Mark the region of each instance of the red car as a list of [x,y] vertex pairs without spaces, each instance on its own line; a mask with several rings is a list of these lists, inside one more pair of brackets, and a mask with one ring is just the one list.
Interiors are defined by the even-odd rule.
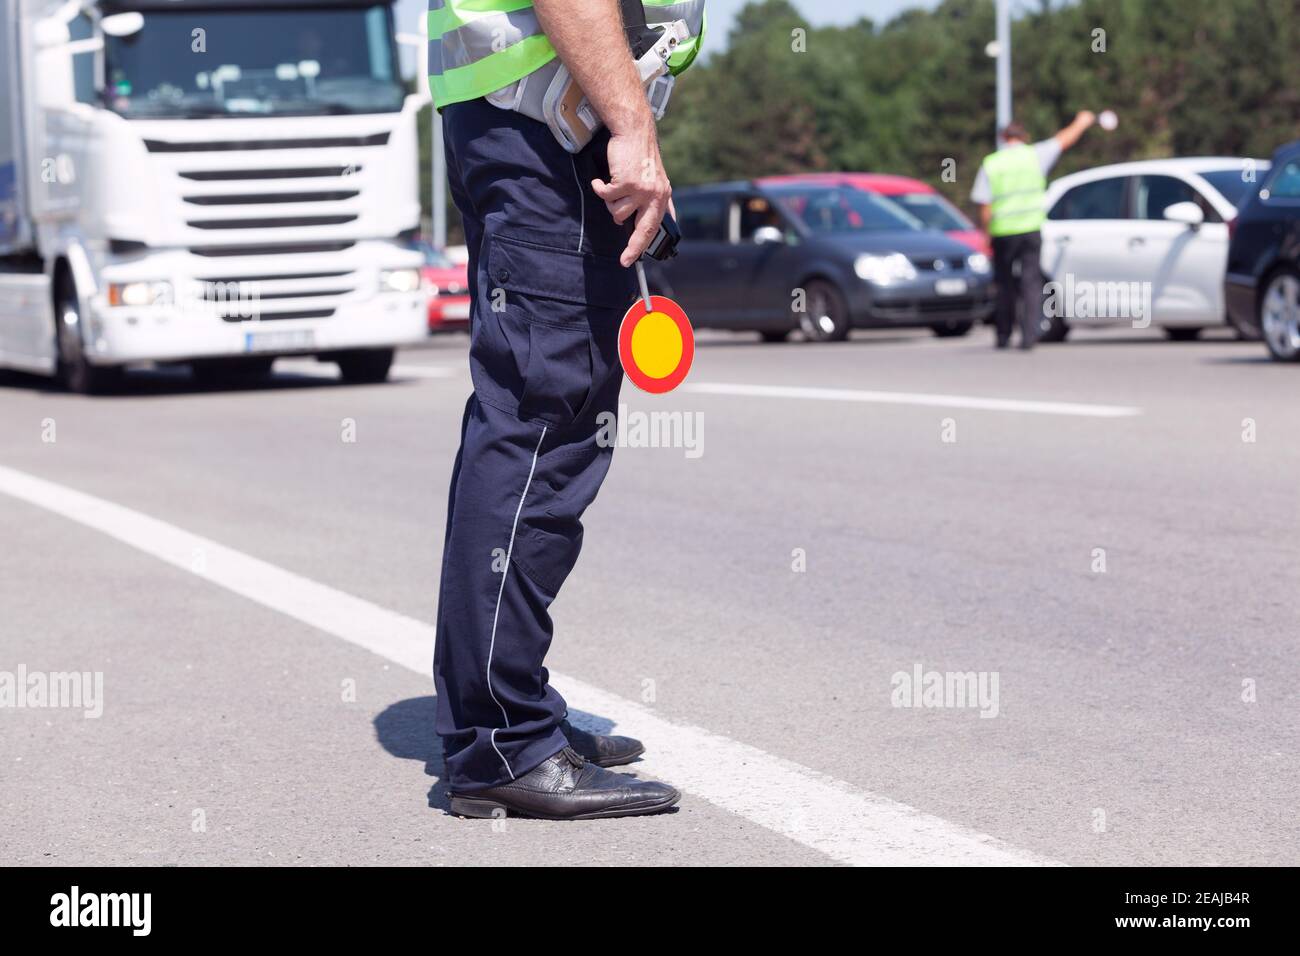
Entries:
[[890,199],[920,221],[926,228],[938,230],[976,251],[991,257],[992,251],[988,237],[933,187],[919,180],[890,174],[848,173],[811,173],[768,177],[758,180],[759,184],[772,185],[795,183],[813,183],[854,188]]
[[454,264],[445,252],[425,242],[420,242],[417,247],[424,256],[424,264],[422,268],[422,283],[429,296],[428,315],[428,325],[431,332],[464,329],[468,327],[470,299],[466,264]]

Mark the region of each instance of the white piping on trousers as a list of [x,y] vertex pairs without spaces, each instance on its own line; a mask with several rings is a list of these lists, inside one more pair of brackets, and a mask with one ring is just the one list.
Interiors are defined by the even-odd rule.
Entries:
[[[530,466],[528,477],[521,495],[512,526],[493,620],[486,670],[487,687],[492,698],[500,708],[505,725],[508,729],[510,723],[504,707],[496,696],[492,687],[491,674],[491,666],[495,643],[500,608],[510,564],[517,527],[522,508],[532,481],[541,446],[547,432],[547,426],[543,426]],[[493,748],[504,764],[513,781],[515,776],[508,761],[497,747],[495,740],[497,728],[493,728],[490,737]]]
[[576,165],[576,160],[571,154],[571,163],[578,188],[581,212],[580,217],[580,235],[577,248],[577,251],[582,252],[582,244],[585,237],[585,194],[579,174]]

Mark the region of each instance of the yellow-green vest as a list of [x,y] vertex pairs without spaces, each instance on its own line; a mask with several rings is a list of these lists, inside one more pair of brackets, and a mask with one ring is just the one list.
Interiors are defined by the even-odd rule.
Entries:
[[1035,147],[1027,144],[1019,144],[1001,150],[988,156],[983,164],[992,192],[992,216],[988,232],[993,237],[1017,235],[1039,231],[1046,218],[1046,195],[1047,181],[1041,169]]
[[[430,85],[436,108],[483,96],[515,82],[551,61],[557,54],[542,30],[530,0],[429,0],[428,20]],[[697,54],[705,27],[703,0],[642,0],[648,24],[685,20],[691,36],[679,46],[668,62],[674,76],[689,66]]]

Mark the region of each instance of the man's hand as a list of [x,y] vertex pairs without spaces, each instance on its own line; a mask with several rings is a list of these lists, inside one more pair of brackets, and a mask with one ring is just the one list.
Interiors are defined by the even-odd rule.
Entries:
[[670,195],[670,186],[660,158],[654,120],[628,46],[616,0],[535,0],[534,6],[546,36],[611,133],[608,149],[610,183],[592,182],[592,189],[605,203],[617,223],[636,215],[636,229],[619,260],[625,267],[634,264],[656,234]]
[[619,259],[623,267],[631,266],[642,255],[657,232],[665,210],[671,203],[671,187],[661,161],[654,127],[652,122],[648,128],[619,131],[612,130],[608,146],[609,183],[592,180],[592,189],[605,203],[616,223],[623,223],[631,216],[636,216],[636,227]]

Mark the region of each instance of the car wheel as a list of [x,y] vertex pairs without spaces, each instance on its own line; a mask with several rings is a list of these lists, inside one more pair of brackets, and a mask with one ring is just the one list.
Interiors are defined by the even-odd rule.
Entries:
[[932,326],[932,330],[935,336],[942,338],[955,337],[961,337],[969,334],[973,327],[973,322],[969,321],[964,321]]
[[1198,327],[1166,327],[1164,331],[1166,335],[1171,341],[1184,342],[1196,341],[1200,336],[1203,330]]
[[1039,321],[1038,342],[1047,343],[1055,343],[1064,342],[1068,337],[1071,331],[1071,326],[1060,317],[1052,316],[1042,316]]
[[388,379],[394,356],[394,349],[368,349],[342,353],[335,358],[343,382],[355,384],[372,384],[384,382]]
[[766,331],[761,331],[760,334],[762,341],[768,343],[779,343],[784,342],[789,338],[790,330],[774,331],[768,330]]
[[799,317],[800,327],[810,340],[819,342],[842,341],[847,337],[850,326],[849,310],[843,295],[830,281],[815,279],[808,282],[805,287],[805,301],[806,309]]
[[71,392],[86,395],[97,394],[109,390],[121,381],[122,369],[116,366],[101,367],[90,364],[85,357],[80,305],[75,286],[69,273],[63,272],[58,280],[55,304],[55,335],[57,374],[59,381]]
[[1289,268],[1272,275],[1260,300],[1260,324],[1265,342],[1274,359],[1288,362],[1300,361],[1300,272]]
[[260,356],[249,358],[198,360],[191,362],[191,370],[195,380],[205,387],[224,388],[246,388],[259,384],[269,376],[274,362],[274,357]]

